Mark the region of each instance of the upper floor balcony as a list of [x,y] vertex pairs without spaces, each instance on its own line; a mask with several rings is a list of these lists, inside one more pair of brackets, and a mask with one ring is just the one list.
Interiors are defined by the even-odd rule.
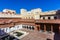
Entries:
[[40,20],[35,20],[35,23],[51,23],[60,24],[60,19],[54,19],[46,20],[42,20],[38,19]]

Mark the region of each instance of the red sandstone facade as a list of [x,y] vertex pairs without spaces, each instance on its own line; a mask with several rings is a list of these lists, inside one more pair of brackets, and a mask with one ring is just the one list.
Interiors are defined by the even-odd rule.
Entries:
[[[28,19],[15,18],[0,18],[0,28],[4,27],[2,28],[9,27],[14,27],[12,26],[21,24],[25,25],[29,25],[34,26],[34,30],[41,31],[39,30],[47,31],[56,32],[60,33],[60,19],[52,20],[40,20]],[[48,26],[48,27],[47,28],[47,26]],[[48,28],[50,29],[47,29]]]
[[[19,24],[26,25],[33,26],[32,29],[37,31],[45,32],[52,33],[54,32],[55,33],[59,33],[60,35],[60,13],[59,15],[60,11],[57,11],[56,14],[52,15],[40,15],[40,17],[43,17],[43,20],[39,19],[33,19],[35,18],[31,19],[24,19],[16,17],[10,18],[6,17],[8,18],[4,17],[1,17],[0,20],[0,28],[4,28],[9,27],[10,28],[16,25],[21,25]],[[45,20],[44,16],[45,18],[45,16],[56,16],[54,18],[56,19],[50,19],[50,17],[47,18],[49,19]],[[22,28],[24,28],[31,29],[31,27],[26,26],[22,26]],[[53,35],[51,34],[50,39],[54,40],[53,39]]]

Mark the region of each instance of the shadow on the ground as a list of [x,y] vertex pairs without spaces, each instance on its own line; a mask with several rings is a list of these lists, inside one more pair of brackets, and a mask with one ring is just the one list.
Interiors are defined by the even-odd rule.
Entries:
[[59,33],[55,33],[54,38],[54,40],[60,40],[60,34]]
[[0,30],[0,40],[20,40],[16,38],[14,36],[10,35],[2,30]]

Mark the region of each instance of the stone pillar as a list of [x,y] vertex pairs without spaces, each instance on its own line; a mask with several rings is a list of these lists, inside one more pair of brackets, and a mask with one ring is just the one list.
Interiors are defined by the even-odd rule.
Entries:
[[15,26],[15,30],[17,30],[16,24]]
[[35,25],[35,30],[40,31],[40,25],[35,24],[37,25]]
[[48,19],[48,17],[45,17],[45,19]]
[[59,34],[60,32],[60,23],[59,25]]
[[34,30],[38,31],[37,30],[37,25],[35,25],[34,28]]
[[50,40],[54,40],[54,34],[53,29],[53,25],[51,25],[51,33],[52,33],[50,38],[52,39]]
[[53,32],[53,25],[51,25],[51,32]]
[[6,32],[7,28],[4,28],[4,32]]
[[40,24],[39,26],[39,31],[40,29]]
[[17,25],[15,25],[16,31],[17,29]]
[[10,33],[10,28],[8,26],[8,30]]
[[32,28],[34,26],[31,26],[31,30]]
[[19,29],[22,29],[22,25],[19,25]]
[[8,33],[8,28],[6,26],[6,33]]
[[37,25],[38,29],[39,32],[40,30],[40,25]]
[[44,23],[44,33],[46,30],[46,25]]

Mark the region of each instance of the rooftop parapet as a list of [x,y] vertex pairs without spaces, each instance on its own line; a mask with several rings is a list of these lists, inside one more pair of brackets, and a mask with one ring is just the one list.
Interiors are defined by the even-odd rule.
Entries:
[[25,15],[27,12],[27,10],[25,9],[20,9],[20,13],[23,15]]
[[9,14],[16,14],[16,11],[15,10],[5,9],[4,8],[3,12]]
[[0,12],[0,18],[21,18],[20,13],[19,15],[15,13],[17,12],[14,10],[4,9],[3,12]]
[[41,15],[50,15],[57,14],[55,13],[59,10],[54,10],[50,11],[46,11],[41,13]]
[[42,9],[38,8],[36,9],[31,10],[32,13],[35,14],[40,14],[42,11]]

